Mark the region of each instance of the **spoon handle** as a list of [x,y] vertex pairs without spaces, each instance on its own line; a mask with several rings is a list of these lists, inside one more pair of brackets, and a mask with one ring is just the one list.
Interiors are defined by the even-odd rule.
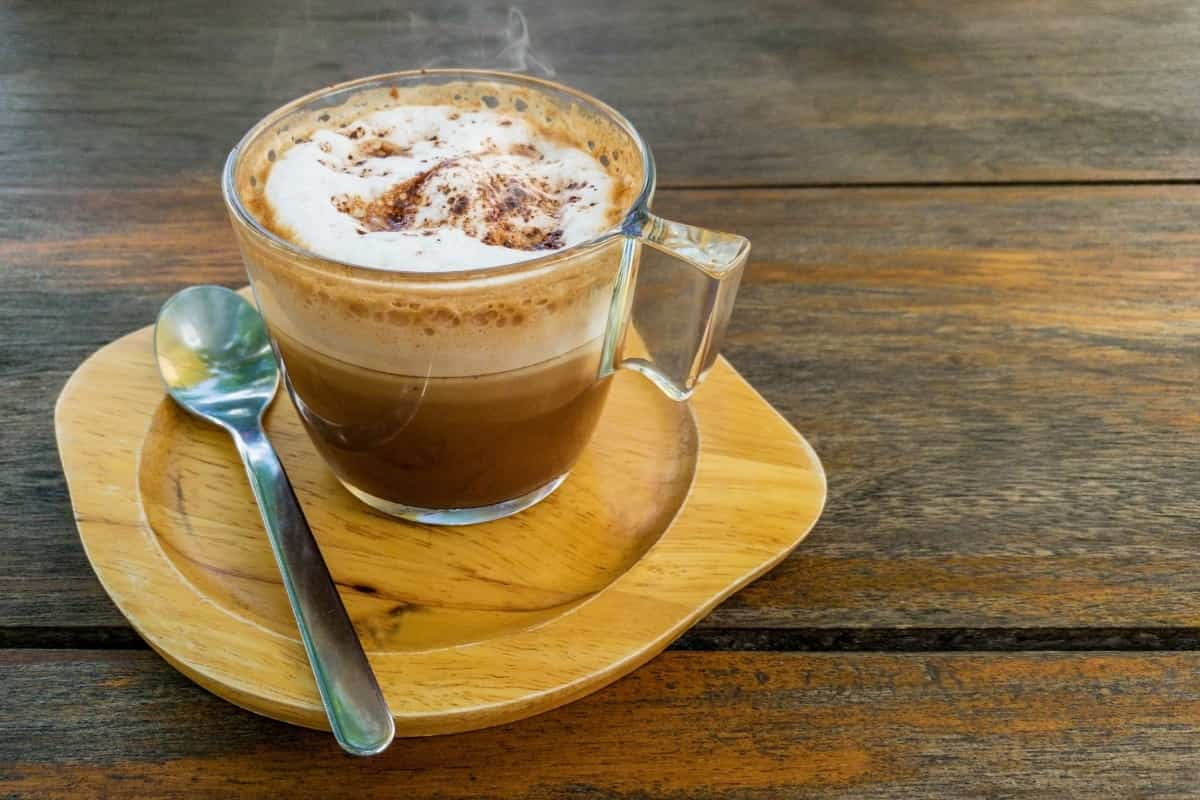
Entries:
[[231,430],[249,477],[316,682],[336,740],[348,753],[369,756],[385,749],[394,738],[394,721],[284,469],[260,424]]

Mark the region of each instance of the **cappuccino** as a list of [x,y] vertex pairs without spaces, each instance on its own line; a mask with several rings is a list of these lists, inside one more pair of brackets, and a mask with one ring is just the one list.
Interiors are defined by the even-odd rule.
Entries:
[[393,511],[485,507],[535,492],[567,473],[597,424],[609,383],[600,370],[621,242],[607,241],[544,274],[455,282],[455,272],[500,269],[591,241],[618,225],[640,181],[632,158],[612,148],[613,132],[581,116],[548,113],[533,91],[507,97],[463,87],[460,92],[410,98],[376,91],[292,125],[266,149],[246,191],[260,223],[284,240],[324,259],[404,275],[398,282],[341,283],[264,252],[256,260],[255,289],[283,367],[285,383],[311,438],[345,486],[374,505]]

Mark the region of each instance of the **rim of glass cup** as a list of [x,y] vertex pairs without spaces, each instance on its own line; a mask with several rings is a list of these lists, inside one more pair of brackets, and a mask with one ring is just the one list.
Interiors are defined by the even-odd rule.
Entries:
[[[222,193],[226,204],[238,221],[272,248],[311,261],[317,261],[343,270],[351,276],[400,281],[432,281],[480,277],[523,276],[545,270],[560,262],[627,234],[627,228],[634,224],[647,207],[655,187],[655,168],[652,154],[644,140],[628,119],[613,107],[590,95],[560,83],[522,74],[495,70],[441,68],[398,71],[368,76],[327,86],[299,97],[269,113],[251,127],[228,154],[222,173]],[[343,261],[319,254],[281,238],[262,225],[244,206],[234,186],[234,174],[240,153],[259,134],[283,117],[310,103],[332,94],[376,83],[422,77],[446,78],[461,77],[466,80],[496,80],[526,84],[566,94],[607,116],[627,134],[636,145],[643,169],[643,182],[635,198],[622,212],[616,224],[587,240],[536,258],[490,267],[465,267],[434,271],[398,270]]]

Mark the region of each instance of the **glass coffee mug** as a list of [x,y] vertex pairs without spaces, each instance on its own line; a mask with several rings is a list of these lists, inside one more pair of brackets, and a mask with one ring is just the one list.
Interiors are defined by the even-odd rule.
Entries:
[[[377,510],[406,519],[438,524],[468,524],[499,518],[532,506],[560,485],[586,445],[598,421],[615,369],[635,369],[677,402],[687,399],[715,360],[749,249],[747,239],[660,219],[649,210],[656,181],[652,155],[625,117],[594,98],[558,84],[520,75],[471,70],[430,70],[397,73],[351,81],[305,96],[275,111],[251,129],[228,157],[223,174],[223,192],[257,302],[269,329],[288,393],[317,449],[347,490]],[[432,104],[504,111],[591,151],[624,194],[611,228],[585,242],[516,264],[486,268],[465,264],[451,272],[394,271],[338,262],[312,253],[276,234],[263,193],[270,165],[282,150],[317,126],[342,125],[381,107]],[[643,244],[675,258],[657,260],[653,275],[643,259]]]

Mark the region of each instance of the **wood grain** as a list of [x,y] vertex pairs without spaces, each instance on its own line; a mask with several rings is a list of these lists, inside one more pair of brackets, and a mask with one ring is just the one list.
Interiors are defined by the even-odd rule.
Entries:
[[243,712],[200,690],[148,653],[0,652],[0,793],[13,797],[147,796],[160,797],[276,797],[302,789],[305,796],[371,796],[394,791],[413,798],[660,798],[1187,797],[1194,795],[1200,724],[1195,690],[1200,654],[836,655],[669,653],[605,691],[556,711],[513,725],[469,734],[405,741],[376,759],[361,762],[340,754],[328,735],[287,726]]
[[1188,0],[1016,3],[1000,0],[959,4],[876,0],[742,3],[622,0],[603,4],[538,0],[523,3],[535,61],[522,62],[507,35],[509,3],[429,0],[400,4],[358,0],[333,8],[284,0],[108,4],[27,0],[0,5],[0,184],[37,187],[158,185],[214,175],[228,150],[254,121],[287,100],[329,83],[368,74],[433,65],[553,66],[559,79],[602,97],[628,114],[656,150],[663,186],[889,182],[1139,179],[1197,179],[1200,175],[1200,11]]
[[[811,531],[825,502],[825,475],[809,445],[721,359],[686,407],[675,403],[633,372],[616,376],[595,435],[566,483],[550,497],[520,515],[458,530],[400,523],[373,512],[346,492],[321,461],[290,403],[277,401],[266,422],[403,737],[454,732],[501,724],[553,708],[597,690],[649,660],[726,597],[780,562]],[[240,462],[225,434],[193,419],[164,396],[152,350],[154,329],[147,326],[101,349],[76,370],[54,407],[56,436],[80,537],[97,576],[122,613],[156,651],[199,684],[245,708],[311,728],[329,725]]]
[[[1065,628],[1124,629],[1115,641],[1137,642],[1136,629],[1193,627],[1200,616],[1197,531],[1200,509],[1188,483],[1200,434],[1191,388],[1200,380],[1196,308],[1200,298],[1200,237],[1193,233],[1200,206],[1191,187],[1107,187],[1069,190],[1052,188],[763,191],[739,193],[737,203],[721,192],[663,192],[657,205],[664,214],[747,233],[755,245],[726,348],[735,366],[814,443],[829,468],[831,500],[822,524],[801,550],[773,574],[726,603],[706,624],[715,628],[839,630],[917,626],[983,632],[960,641],[1014,641],[1000,629],[1050,629],[1051,642],[1062,642]],[[103,342],[150,321],[160,301],[188,282],[244,280],[215,189],[175,193],[156,191],[71,193],[87,224],[64,230],[48,218],[65,194],[38,191],[0,192],[0,282],[10,305],[0,321],[4,370],[0,420],[23,446],[6,452],[8,481],[0,482],[0,625],[10,627],[123,625],[92,577],[75,539],[48,423],[54,397],[71,369]]]
[[1193,228],[1195,193],[1189,189],[1111,188],[1082,192],[1057,189],[809,192],[763,192],[751,203],[724,204],[716,192],[705,195],[712,211],[694,208],[691,217],[749,231],[759,248],[745,280],[726,353],[819,450],[831,476],[831,507],[817,536],[783,568],[720,611],[713,624],[828,626],[1022,626],[1194,626],[1200,610],[1193,602],[1200,502],[1185,476],[1194,474],[1200,424],[1193,397],[1200,382],[1200,237]]

